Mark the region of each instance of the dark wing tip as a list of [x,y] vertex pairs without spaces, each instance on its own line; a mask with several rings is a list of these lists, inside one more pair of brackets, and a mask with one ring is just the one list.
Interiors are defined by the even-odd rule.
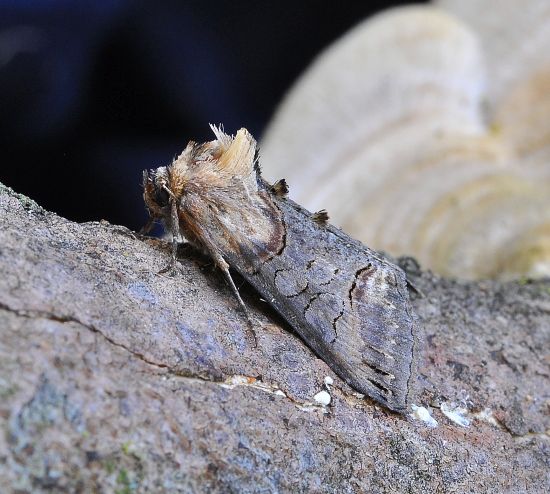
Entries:
[[322,208],[322,210],[316,212],[312,214],[311,218],[314,222],[320,226],[326,226],[328,222],[329,218],[329,216],[326,210]]
[[271,187],[271,191],[278,197],[283,197],[287,196],[289,190],[288,187],[287,183],[285,179],[281,179],[274,183]]

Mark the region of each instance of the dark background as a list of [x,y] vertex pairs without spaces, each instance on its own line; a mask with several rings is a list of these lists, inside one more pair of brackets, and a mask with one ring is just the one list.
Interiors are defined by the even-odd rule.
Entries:
[[1,150],[0,181],[36,200],[41,205],[77,222],[104,219],[139,230],[147,216],[141,196],[141,170],[166,164],[185,147],[188,140],[212,140],[208,123],[222,123],[230,134],[244,125],[259,139],[276,106],[290,86],[320,51],[357,23],[378,10],[407,2],[389,1],[361,2],[325,2],[240,1],[226,2],[184,1],[180,2],[104,1],[20,1],[0,2],[0,140]]

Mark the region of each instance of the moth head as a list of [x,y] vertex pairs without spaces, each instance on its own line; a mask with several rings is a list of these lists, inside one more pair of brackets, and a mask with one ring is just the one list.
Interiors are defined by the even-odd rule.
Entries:
[[143,176],[143,186],[144,190],[143,195],[145,203],[151,216],[157,218],[165,217],[169,214],[170,202],[170,195],[168,187],[168,171],[166,167],[160,167],[156,169],[148,171],[144,169]]

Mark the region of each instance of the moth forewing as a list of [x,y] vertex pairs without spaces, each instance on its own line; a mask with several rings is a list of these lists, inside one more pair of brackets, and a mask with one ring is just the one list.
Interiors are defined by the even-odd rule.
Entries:
[[[395,411],[404,412],[409,396],[414,346],[414,322],[408,298],[405,275],[401,270],[343,232],[328,225],[326,211],[312,214],[286,198],[286,182],[280,182],[275,186],[268,185],[260,175],[259,168],[254,166],[255,141],[245,129],[240,129],[234,139],[215,128],[217,140],[205,144],[189,146],[167,170],[168,181],[166,185],[176,200],[180,228],[184,236],[209,253],[231,282],[227,264],[241,274],[288,322],[314,351],[349,385]],[[147,184],[144,194],[149,209],[159,215],[168,210],[155,203],[160,183]]]
[[377,400],[393,410],[403,412],[407,405],[414,346],[414,322],[410,308],[405,276],[401,270],[350,238],[342,232],[331,227],[321,226],[311,219],[311,214],[290,200],[274,198],[282,214],[281,218],[285,227],[285,248],[250,275],[246,272],[247,263],[237,258],[232,261],[235,267],[285,318],[319,356],[341,377],[356,390]]

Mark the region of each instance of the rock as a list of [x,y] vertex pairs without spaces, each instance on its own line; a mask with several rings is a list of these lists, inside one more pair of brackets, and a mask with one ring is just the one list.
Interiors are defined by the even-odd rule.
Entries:
[[[182,249],[181,273],[173,278],[156,274],[169,262],[170,246],[161,240],[143,238],[126,229],[103,222],[77,224],[56,216],[3,186],[0,190],[0,471],[2,492],[32,493],[51,492],[321,492],[547,492],[550,488],[550,355],[550,282],[456,282],[417,269],[411,281],[424,296],[412,295],[424,339],[415,387],[417,406],[423,406],[439,424],[432,428],[412,414],[397,415],[362,397],[344,383],[245,285],[241,289],[254,317],[257,343],[249,334],[246,321],[221,276],[206,259],[189,249]],[[329,376],[331,403],[324,407],[314,400]],[[455,424],[440,409],[459,411],[470,425]]]
[[293,199],[312,211],[326,207],[333,223],[372,247],[395,256],[407,254],[416,257],[422,265],[446,277],[511,280],[524,276],[534,278],[550,277],[550,66],[547,48],[550,44],[548,0],[503,0],[495,3],[489,15],[484,0],[441,0],[434,5],[411,5],[389,9],[361,22],[319,54],[284,97],[264,134],[261,143],[262,166],[268,179],[286,178]]

